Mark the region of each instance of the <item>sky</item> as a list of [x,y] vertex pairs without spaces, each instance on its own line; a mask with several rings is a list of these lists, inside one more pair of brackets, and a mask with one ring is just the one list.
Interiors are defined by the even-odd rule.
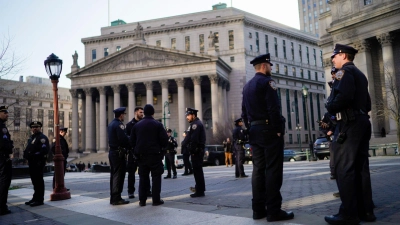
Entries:
[[70,87],[71,82],[65,75],[71,72],[71,66],[73,62],[72,56],[76,50],[78,54],[78,65],[82,68],[84,64],[84,46],[81,42],[82,38],[100,35],[100,29],[109,25],[108,20],[112,21],[121,19],[128,23],[211,10],[213,5],[221,2],[247,12],[299,29],[299,26],[298,0],[172,0],[93,0],[0,0],[0,51],[3,44],[10,40],[10,47],[6,53],[9,58],[13,54],[22,62],[14,73],[2,78],[18,80],[20,76],[24,76],[24,80],[28,76],[48,77],[44,67],[44,61],[52,52],[63,60],[63,68],[59,82],[60,87]]

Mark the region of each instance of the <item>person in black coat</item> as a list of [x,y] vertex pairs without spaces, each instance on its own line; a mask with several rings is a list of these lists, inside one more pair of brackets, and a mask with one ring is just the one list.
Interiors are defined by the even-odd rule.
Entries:
[[175,159],[176,149],[178,145],[176,140],[172,135],[171,137],[172,130],[170,129],[167,130],[168,139],[168,143],[166,148],[165,149],[165,161],[168,173],[166,177],[163,178],[165,179],[167,179],[171,178],[171,169],[172,167],[173,176],[172,178],[175,179],[177,178],[177,175],[175,163]]
[[188,130],[184,131],[183,135],[184,139],[181,143],[181,151],[183,156],[184,168],[184,174],[183,172],[182,176],[185,176],[193,174],[192,164],[191,163],[189,157],[190,159],[190,153],[187,149],[183,144],[184,143],[187,136],[187,131],[188,133],[189,127]]
[[5,123],[8,119],[8,106],[0,106],[0,130],[2,133],[0,140],[0,216],[5,215],[11,213],[7,206],[8,190],[11,183],[12,173],[12,162],[9,156],[12,152],[13,146],[13,142],[7,128]]
[[242,118],[238,118],[240,119],[235,120],[235,127],[232,133],[233,133],[233,146],[235,153],[236,158],[235,167],[235,177],[238,178],[245,178],[249,176],[245,174],[243,165],[245,158],[245,151],[243,146],[247,138],[245,134],[243,127],[242,129],[243,123],[243,122]]
[[[62,126],[59,130],[60,136],[60,146],[62,154],[64,158],[64,177],[65,175],[67,163],[67,159],[69,155],[69,147],[67,142],[65,138],[66,133],[67,135],[68,128],[64,128]],[[51,148],[53,155],[55,155],[55,149],[56,145],[55,140]],[[55,187],[55,174],[54,172],[53,179],[53,190]],[[67,190],[69,190],[68,188]]]

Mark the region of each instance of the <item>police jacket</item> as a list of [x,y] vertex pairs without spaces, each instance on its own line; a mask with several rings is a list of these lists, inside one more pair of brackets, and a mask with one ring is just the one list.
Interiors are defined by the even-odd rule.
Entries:
[[181,144],[186,147],[187,147],[190,152],[196,152],[194,151],[197,147],[198,148],[204,149],[206,140],[205,130],[203,125],[201,121],[196,117],[190,124],[188,133],[184,141],[185,142]]
[[233,140],[235,144],[244,144],[244,143],[246,140],[246,134],[245,136],[244,131],[242,127],[237,125],[236,125],[233,131]]
[[109,146],[111,150],[117,150],[120,148],[124,148],[126,149],[130,148],[129,140],[129,136],[126,134],[125,129],[125,125],[118,118],[114,118],[112,122],[108,125],[108,130]]
[[370,96],[368,90],[368,81],[365,75],[355,66],[353,62],[346,62],[342,67],[336,74],[336,78],[335,83],[338,82],[337,85],[334,85],[331,99],[327,102],[326,107],[329,113],[333,115],[344,110],[349,109],[353,109],[358,112],[361,111],[366,114],[371,110],[371,103]]
[[178,145],[176,139],[174,137],[170,136],[168,139],[167,146],[166,145],[166,150],[174,150],[177,146],[178,148]]
[[151,116],[145,116],[142,120],[135,124],[132,129],[130,138],[130,142],[133,148],[135,155],[146,155],[163,154],[163,148],[167,147],[168,140],[168,136],[164,127],[161,123],[156,120]]
[[50,149],[49,141],[47,137],[41,132],[39,132],[34,134],[28,139],[26,150],[25,148],[24,153],[24,158],[28,160],[29,161],[44,162],[47,157],[48,154]]
[[140,122],[134,118],[131,120],[131,121],[126,124],[126,134],[129,135],[131,134],[131,131],[134,125],[138,122]]
[[[69,149],[68,144],[66,140],[63,136],[60,135],[60,146],[64,160],[68,160],[67,159],[69,155]],[[53,143],[52,147],[51,149],[53,154],[55,155],[55,151],[56,143]]]
[[10,157],[7,155],[12,154],[12,149],[14,148],[13,143],[13,142],[11,139],[11,137],[7,128],[4,121],[0,119],[1,138],[0,139],[0,156],[5,156]]
[[242,112],[241,116],[243,119],[246,127],[249,128],[250,123],[254,121],[263,121],[268,120],[268,130],[272,132],[280,133],[284,133],[284,122],[281,117],[280,110],[281,106],[278,98],[277,89],[275,82],[271,77],[262,73],[256,73],[254,77],[245,85],[243,89]]

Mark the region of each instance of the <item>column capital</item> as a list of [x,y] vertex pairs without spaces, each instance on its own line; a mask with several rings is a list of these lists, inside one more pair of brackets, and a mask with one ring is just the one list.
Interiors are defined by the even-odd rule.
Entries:
[[129,92],[134,92],[135,90],[135,84],[133,83],[129,84],[126,84],[127,87]]
[[83,89],[85,93],[86,96],[91,96],[93,92],[91,88],[89,87],[90,88],[85,88]]
[[168,88],[169,84],[169,81],[167,80],[160,80],[159,83],[160,83],[162,88]]
[[105,95],[106,93],[106,87],[102,86],[103,87],[97,87],[97,91],[98,90],[100,95]]
[[195,76],[190,78],[192,79],[194,85],[201,85],[202,78],[199,76]]
[[147,82],[143,82],[146,87],[146,90],[153,90],[153,85],[152,81],[145,81]]
[[114,93],[118,92],[119,93],[121,88],[120,85],[112,85],[111,88],[113,89]]
[[353,44],[354,48],[358,50],[360,52],[369,52],[371,48],[370,45],[369,41],[368,41],[364,39],[365,40],[357,40],[353,42]]
[[76,89],[72,89],[68,90],[70,91],[72,98],[78,98],[78,90]]
[[176,82],[178,87],[184,87],[185,82],[184,78],[179,78],[175,79],[175,81]]
[[323,61],[323,66],[326,67],[332,68],[333,64],[332,63],[332,59],[330,58],[325,58]]
[[382,33],[384,34],[377,35],[376,38],[377,38],[379,43],[383,46],[391,45],[393,41],[393,36],[388,33]]
[[214,75],[208,75],[208,76],[210,80],[211,84],[218,84],[219,76],[216,74],[212,74]]

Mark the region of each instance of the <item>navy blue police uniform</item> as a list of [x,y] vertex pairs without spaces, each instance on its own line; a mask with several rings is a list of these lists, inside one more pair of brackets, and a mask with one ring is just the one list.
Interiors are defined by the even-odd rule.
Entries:
[[126,170],[126,156],[127,152],[130,148],[129,141],[129,136],[126,135],[125,126],[122,121],[118,117],[123,113],[125,113],[126,107],[121,107],[114,110],[115,117],[108,126],[109,152],[109,158],[111,171],[110,172],[110,204],[114,205],[127,204],[130,202],[122,199],[121,195],[123,188]]
[[[67,159],[69,155],[69,147],[67,142],[65,138],[63,138],[65,137],[60,135],[60,146],[62,153],[62,154],[64,158],[64,177],[65,175],[67,163]],[[53,155],[55,155],[55,151],[56,143],[54,142],[51,148]],[[65,128],[61,127],[60,130],[60,131],[64,131],[66,134],[68,130],[68,128]],[[55,174],[54,172],[53,179],[53,190],[55,187]]]
[[245,155],[244,148],[243,146],[247,138],[245,132],[245,130],[238,123],[243,122],[242,118],[238,118],[240,119],[235,120],[235,127],[233,130],[233,140],[236,159],[235,164],[235,177],[238,178],[242,178],[249,177],[245,174],[243,164],[245,159]]
[[[45,189],[43,175],[44,168],[46,163],[46,159],[50,149],[49,141],[47,137],[40,131],[32,134],[28,141],[26,149],[24,151],[24,158],[28,160],[29,170],[30,175],[34,190],[33,198],[29,201],[24,204],[28,205],[33,206],[43,205]],[[42,122],[35,121],[30,123],[30,128],[37,127],[42,127]]]
[[[282,185],[283,173],[283,155],[284,141],[283,137],[285,122],[280,112],[281,106],[278,97],[276,84],[269,74],[258,72],[255,75],[243,88],[242,115],[245,125],[249,131],[249,142],[252,148],[253,154],[252,192],[253,194],[252,204],[253,214],[253,219],[260,219],[266,216],[268,221],[273,221],[291,219],[294,217],[293,213],[281,210],[282,198],[280,190]],[[269,53],[257,57],[249,63],[255,65],[263,63],[268,63],[272,66]],[[267,206],[267,211],[264,207]]]
[[[336,116],[337,122],[335,133],[334,147],[335,155],[335,168],[340,196],[342,202],[338,215],[325,217],[325,220],[329,223],[334,223],[339,221],[347,223],[353,222],[358,224],[358,218],[367,221],[374,221],[376,218],[373,213],[372,191],[368,157],[369,143],[371,136],[371,125],[368,114],[371,109],[371,102],[368,90],[368,81],[365,75],[355,66],[353,62],[346,62],[336,74],[336,79],[331,99],[327,102],[326,107],[329,113]],[[358,51],[350,46],[336,44],[332,58],[337,54],[342,53],[347,53],[355,55]]]
[[161,177],[164,172],[164,168],[162,162],[164,155],[163,149],[166,147],[168,141],[168,137],[163,125],[153,118],[154,112],[153,106],[148,104],[144,108],[144,118],[135,125],[132,129],[130,139],[131,146],[133,147],[135,156],[138,160],[139,172],[139,194],[140,206],[145,206],[147,198],[147,191],[149,188],[149,178],[150,172],[152,177],[152,197],[153,205],[158,205],[163,204],[163,200],[160,198],[161,188]]
[[193,172],[192,166],[190,160],[190,153],[187,148],[184,144],[185,142],[186,137],[187,139],[187,134],[190,128],[189,126],[188,128],[185,132],[185,136],[183,141],[181,143],[181,151],[183,156],[184,170],[184,174],[183,172],[182,176],[186,176],[194,173]]
[[[172,169],[173,175],[173,179],[176,179],[177,177],[177,173],[176,169],[175,160],[176,149],[178,145],[176,139],[171,135],[170,137],[169,135],[167,146],[165,149],[165,161],[168,173],[166,177],[163,178],[166,179],[171,178],[171,167]],[[169,129],[168,128],[167,133],[171,134],[173,130]]]
[[[195,181],[195,193],[190,195],[192,197],[200,197],[204,196],[205,188],[205,182],[203,168],[203,163],[204,151],[206,139],[205,130],[203,124],[199,119],[200,118],[195,117],[195,119],[190,123],[189,130],[183,144],[181,145],[185,146],[190,153]],[[193,114],[197,116],[198,110],[191,108],[186,108],[186,115]]]
[[[12,212],[8,208],[7,204],[8,194],[8,190],[11,183],[12,173],[12,163],[9,155],[12,154],[13,146],[13,142],[11,138],[10,134],[5,124],[6,120],[0,119],[0,128],[1,132],[0,145],[0,215],[4,215]],[[8,114],[8,107],[4,106],[0,106],[0,112]]]
[[[135,186],[135,174],[137,170],[138,166],[137,161],[134,156],[133,151],[133,149],[130,149],[128,153],[128,160],[126,170],[127,168],[128,176],[128,194],[129,198],[134,198]],[[139,121],[134,118],[131,121],[126,124],[126,131],[127,135],[130,135],[133,127]]]

